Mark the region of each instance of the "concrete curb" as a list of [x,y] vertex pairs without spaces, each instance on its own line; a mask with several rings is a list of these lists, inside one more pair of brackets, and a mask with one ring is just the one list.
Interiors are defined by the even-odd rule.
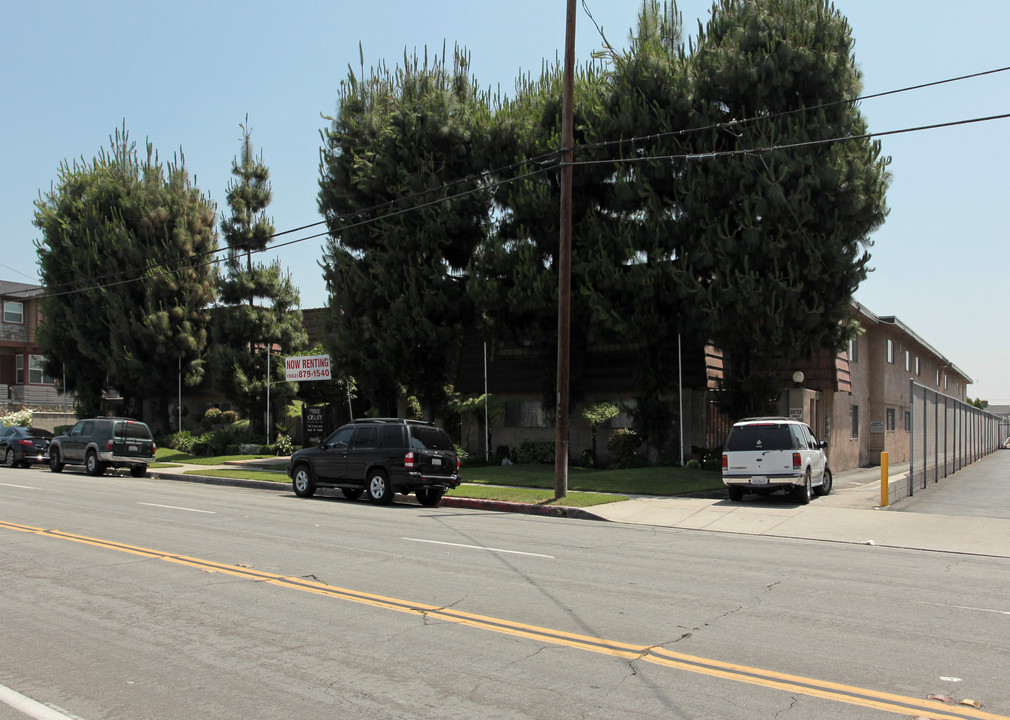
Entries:
[[[541,516],[606,521],[606,519],[580,508],[561,506],[544,505],[444,496],[438,506],[475,509],[487,511],[520,513]],[[290,482],[280,483],[257,480],[250,480],[222,477],[160,472],[156,469],[148,472],[148,477],[160,479],[257,489],[271,490],[277,492],[291,492]]]
[[606,519],[581,508],[562,506],[542,505],[446,496],[440,501],[440,506],[447,507],[458,507],[491,511],[520,513],[541,516],[605,521]]

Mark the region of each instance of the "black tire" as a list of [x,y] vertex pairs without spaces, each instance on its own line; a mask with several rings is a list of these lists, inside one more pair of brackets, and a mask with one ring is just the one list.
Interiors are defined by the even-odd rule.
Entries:
[[91,476],[99,476],[103,474],[105,470],[105,465],[99,460],[96,452],[92,450],[87,452],[85,459],[85,469],[87,474]]
[[309,466],[305,464],[300,464],[295,468],[292,480],[293,491],[297,496],[306,498],[311,497],[315,494],[316,489],[316,485]]
[[741,488],[736,486],[727,486],[728,495],[730,500],[735,502],[743,500],[742,499],[745,491]]
[[805,480],[803,485],[794,487],[794,494],[797,502],[801,505],[805,505],[809,504],[812,498],[812,482],[810,470],[808,468],[805,474]]
[[421,488],[416,491],[416,496],[418,501],[422,506],[429,507],[434,507],[438,505],[444,494],[444,490],[437,488]]
[[345,498],[349,500],[356,500],[360,498],[364,491],[362,488],[342,488],[342,492]]
[[833,485],[833,480],[831,472],[829,468],[826,465],[823,474],[822,484],[814,488],[815,495],[823,497],[831,493]]
[[369,500],[374,503],[381,505],[387,505],[392,502],[395,494],[390,484],[388,477],[384,471],[377,469],[372,469],[367,476],[367,485]]
[[60,453],[58,449],[51,449],[50,452],[49,465],[51,472],[58,473],[62,472],[64,465],[60,459]]
[[130,467],[130,473],[133,477],[138,478],[145,477],[147,474],[147,465],[136,465]]
[[15,461],[15,457],[13,448],[7,448],[5,456],[5,461],[4,463],[6,467],[11,468],[17,467],[19,463]]

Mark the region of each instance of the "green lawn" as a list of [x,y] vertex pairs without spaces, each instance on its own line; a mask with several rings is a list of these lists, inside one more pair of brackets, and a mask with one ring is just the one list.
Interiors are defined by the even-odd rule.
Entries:
[[[556,504],[553,499],[555,486],[554,467],[549,465],[515,465],[511,466],[465,467],[459,471],[464,484],[448,494],[454,496],[536,504],[555,504],[573,507],[583,507],[628,499],[626,495],[647,495],[666,496],[719,490],[724,487],[719,472],[677,467],[650,467],[615,470],[590,470],[574,467],[569,468],[566,498]],[[282,472],[266,470],[236,468],[224,470],[197,469],[185,471],[189,474],[257,480],[286,484],[290,479]],[[158,449],[158,463],[209,465],[222,464],[225,460],[263,458],[271,456],[239,456],[195,457],[170,449]]]
[[[567,487],[569,491],[577,491],[664,496],[718,490],[724,488],[720,473],[698,469],[678,467],[657,466],[614,470],[591,470],[574,467],[569,467]],[[469,467],[461,468],[460,475],[464,482],[469,483],[550,489],[555,489],[554,467],[547,465],[515,465],[511,466]]]

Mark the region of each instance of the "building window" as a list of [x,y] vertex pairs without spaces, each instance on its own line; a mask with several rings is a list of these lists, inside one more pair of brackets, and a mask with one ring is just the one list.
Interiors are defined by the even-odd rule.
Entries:
[[859,438],[859,412],[857,404],[850,406],[850,437],[854,439]]
[[937,369],[936,372],[936,383],[937,387],[939,387],[941,382],[940,378],[941,374],[939,369]]
[[3,301],[3,321],[7,323],[11,323],[24,324],[24,306],[22,302],[12,301]]
[[911,432],[911,413],[907,410],[903,410],[904,422],[904,428],[906,432]]
[[15,358],[16,377],[15,384],[20,385],[24,385],[24,356],[21,354],[17,354]]
[[506,412],[505,423],[506,427],[533,428],[542,428],[553,427],[548,414],[544,411],[543,404],[538,400],[526,400],[524,401],[511,401],[506,404]]
[[853,338],[849,340],[848,356],[848,360],[853,363],[858,362],[858,338]]
[[887,358],[887,362],[894,365],[894,344],[892,340],[888,338],[886,346]]
[[50,385],[54,384],[53,379],[44,373],[43,366],[45,358],[41,355],[29,355],[29,384],[43,384]]
[[906,372],[910,371],[911,367],[911,357],[910,352],[906,350],[905,353],[905,368]]
[[920,359],[919,357],[915,357],[915,375],[917,376],[921,376],[921,366]]
[[894,408],[888,408],[886,411],[886,430],[889,432],[895,432],[896,426],[896,412]]

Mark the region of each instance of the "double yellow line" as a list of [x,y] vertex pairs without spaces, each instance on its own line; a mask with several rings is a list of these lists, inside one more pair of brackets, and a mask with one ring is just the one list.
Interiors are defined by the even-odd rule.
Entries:
[[673,652],[662,647],[638,645],[560,631],[462,611],[342,588],[315,581],[263,572],[252,568],[231,565],[58,531],[0,521],[1,528],[80,543],[191,567],[207,572],[217,572],[344,600],[432,618],[477,628],[631,660],[643,661],[690,672],[904,715],[922,715],[934,720],[1010,720],[1007,716],[990,714],[970,707],[950,706],[932,701],[898,695]]

